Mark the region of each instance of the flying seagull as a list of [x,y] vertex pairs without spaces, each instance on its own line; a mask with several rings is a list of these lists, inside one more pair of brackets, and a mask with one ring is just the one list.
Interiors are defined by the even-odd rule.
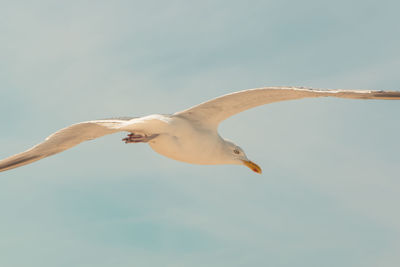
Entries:
[[22,166],[63,151],[79,144],[84,141],[91,140],[109,134],[124,131],[129,133],[126,138],[122,139],[125,143],[135,143],[144,142],[149,144],[153,150],[165,156],[176,160],[194,164],[210,165],[221,164],[238,164],[247,166],[256,173],[262,173],[261,168],[255,163],[249,160],[243,150],[236,144],[221,137],[218,132],[218,125],[224,120],[238,113],[257,106],[282,101],[306,98],[325,97],[334,97],[356,99],[367,99],[400,100],[400,91],[338,90],[326,90],[298,87],[265,87],[240,91],[222,96],[197,105],[185,110],[177,112],[171,115],[163,115],[157,114],[141,117],[129,117],[86,121],[71,125],[52,134],[41,143],[24,152],[9,157],[0,161],[0,172]]

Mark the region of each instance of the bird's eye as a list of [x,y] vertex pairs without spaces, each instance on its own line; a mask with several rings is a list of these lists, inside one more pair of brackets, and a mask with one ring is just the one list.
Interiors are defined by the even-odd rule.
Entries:
[[233,152],[236,154],[240,154],[240,151],[238,149],[234,149]]

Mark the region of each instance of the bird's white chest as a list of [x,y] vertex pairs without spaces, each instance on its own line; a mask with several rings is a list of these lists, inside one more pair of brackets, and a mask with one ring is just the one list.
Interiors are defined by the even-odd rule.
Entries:
[[220,142],[220,138],[216,132],[197,128],[191,124],[183,120],[177,120],[169,124],[168,130],[161,134],[156,138],[149,142],[149,144],[153,150],[160,154],[175,160],[196,164],[220,164],[214,161],[215,153],[219,150]]

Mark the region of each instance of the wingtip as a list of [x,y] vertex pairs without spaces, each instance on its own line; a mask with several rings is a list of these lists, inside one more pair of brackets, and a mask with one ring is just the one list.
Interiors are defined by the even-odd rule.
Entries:
[[373,95],[374,97],[380,99],[385,99],[389,100],[400,99],[400,91],[377,91],[373,93]]
[[2,161],[0,161],[0,172],[1,172],[13,169],[27,164],[38,160],[44,156],[38,155],[33,155],[35,156],[25,157],[21,157],[6,159]]

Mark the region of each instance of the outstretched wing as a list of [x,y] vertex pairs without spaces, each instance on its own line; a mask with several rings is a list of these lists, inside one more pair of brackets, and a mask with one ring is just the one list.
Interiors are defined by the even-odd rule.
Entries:
[[190,108],[186,110],[175,113],[174,115],[184,117],[205,125],[217,127],[220,122],[235,114],[257,106],[282,101],[306,98],[321,97],[333,97],[357,99],[383,99],[400,100],[400,91],[394,91],[344,90],[326,90],[298,87],[266,87],[264,88],[250,89],[229,94],[213,99]]
[[12,156],[0,161],[0,172],[11,169],[28,164],[41,159],[58,153],[68,149],[77,145],[84,141],[91,140],[109,134],[122,131],[121,127],[127,123],[131,118],[120,118],[116,119],[97,120],[78,123],[62,129],[49,136],[41,143],[24,152]]

